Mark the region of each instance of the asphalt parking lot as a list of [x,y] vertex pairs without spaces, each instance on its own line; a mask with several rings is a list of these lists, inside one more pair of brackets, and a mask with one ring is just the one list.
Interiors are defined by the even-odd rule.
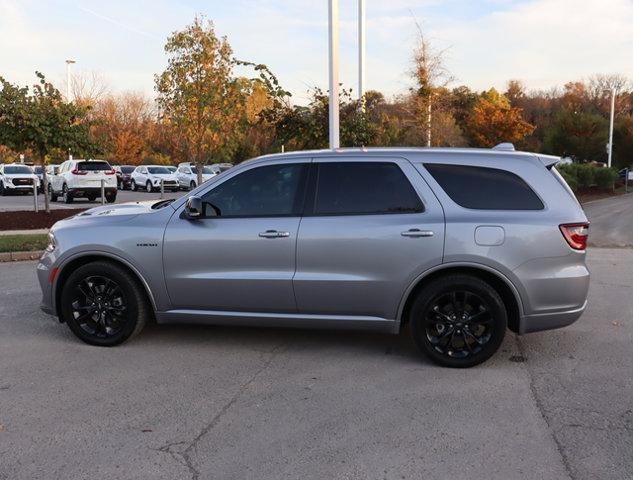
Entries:
[[[0,211],[34,210],[34,200],[33,195],[17,194],[19,195],[0,196]],[[150,193],[143,191],[134,192],[130,190],[118,190],[116,203],[120,203],[140,201],[156,199],[160,199],[160,192],[154,192]],[[88,199],[78,198],[71,204],[66,204],[60,201],[50,203],[51,208],[56,209],[65,209],[70,208],[72,209],[84,207],[89,208],[94,206],[98,206],[102,203],[99,198],[91,203]],[[177,192],[164,192],[164,198],[176,198],[186,194],[188,192],[182,191]],[[38,204],[40,209],[44,209],[44,195],[38,194]]]
[[34,262],[0,264],[0,479],[196,479],[201,478],[244,479],[408,479],[484,478],[489,479],[620,479],[633,477],[633,307],[631,303],[633,249],[590,249],[589,264],[593,274],[588,310],[578,322],[562,330],[532,334],[519,338],[509,333],[501,350],[491,361],[469,371],[438,368],[419,356],[408,337],[367,333],[211,327],[151,326],[130,343],[110,349],[86,346],[73,338],[66,327],[40,312]]

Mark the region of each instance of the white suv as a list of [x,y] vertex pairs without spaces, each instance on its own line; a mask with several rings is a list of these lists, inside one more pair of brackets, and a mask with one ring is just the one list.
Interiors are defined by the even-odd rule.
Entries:
[[144,188],[148,192],[150,192],[161,189],[161,181],[163,182],[164,190],[178,191],[178,184],[176,176],[165,166],[157,165],[149,165],[147,166],[139,166],[131,173],[131,180],[132,190],[136,191]]
[[61,164],[56,175],[52,175],[49,180],[50,201],[56,201],[60,195],[65,203],[72,203],[76,197],[83,197],[92,202],[101,195],[101,181],[104,181],[105,200],[109,203],[115,202],[117,193],[117,181],[115,171],[107,161],[99,160],[89,160],[78,159],[74,160],[68,160]]
[[0,164],[0,195],[7,195],[14,192],[20,192],[33,193],[33,185],[35,184],[39,190],[39,179],[34,173],[31,167],[21,164]]
[[[176,175],[177,175],[178,184],[180,188],[191,190],[197,187],[198,178],[197,177],[197,170],[195,165],[189,162],[179,163]],[[203,183],[216,176],[219,172],[219,170],[215,171],[212,166],[204,166],[202,170],[202,179]]]

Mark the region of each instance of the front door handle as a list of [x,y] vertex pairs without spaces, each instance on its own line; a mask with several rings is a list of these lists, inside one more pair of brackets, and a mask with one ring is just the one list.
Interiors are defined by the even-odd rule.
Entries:
[[429,230],[422,230],[415,228],[407,231],[401,232],[401,235],[407,237],[432,237],[434,234],[434,232]]
[[259,237],[266,238],[285,238],[290,236],[289,232],[280,231],[274,230],[266,230],[265,232],[261,232],[259,233]]

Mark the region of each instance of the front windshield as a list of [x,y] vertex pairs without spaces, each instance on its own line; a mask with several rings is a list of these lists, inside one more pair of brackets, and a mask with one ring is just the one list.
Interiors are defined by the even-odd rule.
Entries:
[[122,166],[121,168],[121,172],[124,174],[128,174],[132,173],[135,169],[135,167],[133,166]]
[[42,168],[41,166],[37,166],[35,167],[34,168],[34,173],[39,174],[42,172]]
[[[207,174],[211,175],[215,173],[209,166],[204,166],[202,170],[203,174]],[[191,166],[191,170],[193,174],[196,174],[197,173],[197,169],[195,166]]]
[[7,174],[31,174],[32,170],[27,166],[7,166],[3,171]]
[[148,170],[150,174],[170,174],[171,172],[165,167],[148,167]]

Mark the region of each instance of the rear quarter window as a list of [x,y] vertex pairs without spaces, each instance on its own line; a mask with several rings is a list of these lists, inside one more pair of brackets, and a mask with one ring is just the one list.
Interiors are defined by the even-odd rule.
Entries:
[[544,206],[541,200],[528,184],[517,175],[506,170],[486,167],[442,164],[423,164],[440,186],[453,201],[464,208],[484,210],[543,210]]

